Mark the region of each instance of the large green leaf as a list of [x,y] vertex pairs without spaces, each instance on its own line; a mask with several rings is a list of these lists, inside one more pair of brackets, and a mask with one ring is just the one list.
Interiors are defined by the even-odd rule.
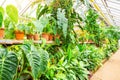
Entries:
[[65,38],[67,35],[68,24],[68,20],[65,16],[65,10],[63,8],[63,10],[60,8],[59,7],[57,13],[57,17],[58,21],[57,19],[58,28],[62,29],[62,31]]
[[48,63],[49,56],[48,52],[42,49],[39,50],[40,58],[40,70],[41,72],[45,72],[45,71],[47,67],[47,61]]
[[6,10],[7,14],[10,18],[12,21],[13,22],[17,23],[18,21],[18,11],[16,7],[12,5],[7,5]]
[[27,57],[27,58],[31,67],[32,71],[32,72],[34,79],[37,79],[39,71],[40,63],[39,65],[40,59],[40,57],[38,52],[31,52],[25,56]]
[[14,55],[16,54],[12,52],[8,52],[4,49],[0,49],[0,80],[12,80],[16,72],[18,64],[18,60],[16,55]]
[[32,45],[27,44],[23,46],[22,49],[23,49],[27,59],[31,67],[33,78],[36,80],[39,76],[39,75],[45,71],[47,67],[47,64],[48,56],[47,52],[42,49],[38,50]]

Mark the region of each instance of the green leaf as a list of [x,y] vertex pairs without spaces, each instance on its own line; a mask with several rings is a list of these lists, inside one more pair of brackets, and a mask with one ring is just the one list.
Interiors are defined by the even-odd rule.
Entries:
[[63,10],[60,8],[58,8],[57,15],[57,20],[58,18],[57,25],[58,23],[58,28],[62,29],[63,34],[66,39],[67,34],[68,22],[68,20],[65,16],[65,10],[63,8]]
[[68,60],[69,62],[71,60],[72,56],[72,54],[71,45],[69,45],[67,50]]
[[0,49],[0,80],[12,80],[16,72],[18,64],[18,60],[16,55],[14,54],[16,53],[8,52],[4,49]]
[[43,15],[38,19],[40,20],[33,21],[34,27],[35,25],[36,31],[35,29],[36,32],[41,34],[44,28],[45,26],[46,28],[46,26],[49,22],[49,17],[48,19],[47,15]]
[[39,50],[40,58],[40,70],[41,72],[45,72],[45,71],[47,67],[49,56],[48,52],[42,49]]
[[4,10],[0,5],[0,27],[2,27],[3,19],[4,14]]
[[26,56],[28,60],[32,70],[32,72],[34,79],[37,79],[39,71],[40,63],[39,65],[40,60],[40,56],[39,56],[38,52],[31,52],[28,54],[26,54]]
[[4,11],[3,7],[0,6],[0,11],[2,14],[3,15],[4,15]]
[[39,76],[39,75],[45,71],[47,67],[48,55],[48,53],[42,49],[37,50],[35,47],[35,46],[28,44],[25,45],[21,48],[23,49],[27,59],[31,67],[33,78],[36,80]]
[[0,12],[0,27],[2,27],[3,17],[2,12]]
[[23,49],[27,59],[31,67],[32,72],[34,80],[35,79],[37,79],[39,71],[39,65],[40,67],[39,61],[40,63],[40,57],[38,52],[32,51],[31,50],[32,46],[31,48],[31,45],[25,45],[21,48]]
[[18,23],[18,11],[16,7],[12,5],[7,5],[6,10],[7,15],[9,16],[12,21],[12,22],[17,23]]

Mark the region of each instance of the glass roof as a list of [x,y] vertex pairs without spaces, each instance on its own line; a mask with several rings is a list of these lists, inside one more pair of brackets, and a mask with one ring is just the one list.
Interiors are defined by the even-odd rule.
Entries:
[[35,14],[36,10],[35,12],[36,8],[35,10],[36,6],[32,7],[31,6],[31,5],[34,0],[0,0],[0,5],[5,8],[7,6],[5,5],[11,4],[17,7],[19,12],[20,17],[21,16],[24,15],[28,15],[34,17],[35,17]]
[[[101,13],[102,12],[107,19],[112,25],[120,26],[120,21],[119,16],[120,18],[120,0],[90,0],[88,1],[93,1],[93,3],[97,4],[101,11],[101,12],[98,13]],[[0,5],[4,7],[5,9],[6,5],[11,4],[12,4],[18,8],[19,14],[21,16],[27,16],[36,17],[36,11],[37,5],[33,7],[31,7],[32,2],[36,0],[0,0]],[[81,4],[80,3],[78,8],[78,6],[74,6],[76,10],[77,12],[78,10],[78,13],[82,14],[84,17],[83,13],[85,13],[83,12],[87,9],[83,8],[86,7],[85,6]],[[49,4],[49,1],[52,1],[50,0],[45,0],[48,1]],[[78,1],[80,0],[75,0]],[[85,9],[85,10],[82,10],[84,9]]]
[[[120,15],[120,0],[93,0],[95,4],[96,3],[99,7],[100,9],[104,14],[109,21],[112,25],[120,26],[120,17],[119,19]],[[103,8],[103,6],[104,6],[104,7]]]

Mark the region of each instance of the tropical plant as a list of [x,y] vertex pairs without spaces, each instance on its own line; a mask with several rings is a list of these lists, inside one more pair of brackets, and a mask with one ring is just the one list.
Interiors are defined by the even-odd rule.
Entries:
[[[39,47],[33,45],[33,43],[29,41],[27,41],[23,44],[25,45],[14,45],[7,48],[7,50],[12,51],[14,51],[16,53],[18,60],[17,59],[18,65],[17,64],[18,68],[17,72],[15,76],[15,79],[14,80],[18,79],[22,80],[20,79],[30,79],[39,80],[39,78],[40,78],[42,74],[44,74],[47,69],[48,59],[49,59],[49,55],[47,51],[42,49],[39,45]],[[12,65],[11,63],[10,65]]]
[[41,34],[42,33],[44,28],[49,24],[49,17],[47,15],[43,15],[38,19],[40,20],[33,21],[33,23],[35,27],[35,32]]
[[4,19],[3,15],[4,17],[4,11],[3,7],[0,7],[0,27],[2,27],[2,24]]
[[28,45],[23,45],[23,47],[22,48],[27,59],[29,64],[31,67],[32,73],[31,73],[33,77],[33,79],[37,80],[40,76],[43,72],[44,73],[47,67],[45,66],[47,66],[47,62],[49,57],[47,52],[40,48],[39,50],[35,49],[36,48],[32,45],[26,44]]
[[14,31],[17,30],[17,26],[16,28],[18,21],[18,12],[17,8],[13,5],[7,5],[6,8],[7,17],[4,22],[6,30],[5,33],[5,38],[7,38],[11,39],[12,37],[12,40],[15,36],[14,35]]
[[[98,45],[100,45],[101,37],[100,35],[101,31],[100,27],[97,22],[97,20],[99,16],[98,15],[93,9],[89,8],[89,9],[86,14],[85,26],[84,29],[91,35],[93,35],[93,38],[90,40],[92,40]],[[102,38],[102,40],[103,40],[103,39]]]
[[4,20],[4,26],[7,30],[8,29],[10,22],[11,22],[9,17],[6,17]]
[[40,17],[45,14],[48,13],[48,6],[47,5],[43,6],[40,5],[42,4],[38,4],[37,10],[36,13],[36,18],[39,20]]
[[107,38],[110,40],[115,39],[116,40],[120,39],[120,35],[118,34],[120,34],[119,27],[111,26],[110,27],[106,27],[104,30],[106,37]]
[[18,11],[16,7],[12,5],[7,5],[6,10],[6,12],[9,17],[13,23],[18,23]]
[[25,30],[25,24],[18,24],[17,26],[17,30],[24,32]]
[[[61,47],[57,53],[55,53],[54,58],[53,57],[51,61],[53,62],[49,62],[48,69],[45,76],[46,76],[47,79],[52,79],[59,80],[63,79],[61,80],[88,80],[88,75],[89,73],[85,67],[85,65],[82,61],[78,61],[77,58],[78,53],[79,55],[79,49],[76,48],[78,47],[72,48],[73,46],[70,44],[67,49],[67,51],[64,51],[65,47],[64,48],[62,51]],[[54,60],[55,62],[54,64],[53,59],[56,59]]]
[[64,37],[68,36],[67,35],[68,24],[68,20],[65,16],[65,10],[63,8],[63,10],[60,8],[58,8],[57,13],[57,20],[58,28],[62,30]]
[[2,49],[1,47],[0,52],[0,80],[13,80],[15,76],[17,70],[18,64],[18,59],[15,53],[13,52],[7,51],[6,49]]
[[8,23],[4,23],[8,26],[5,26],[5,38],[8,39],[12,39],[16,36],[14,35],[15,25],[14,24],[8,21]]
[[0,6],[0,11],[2,14],[3,16],[4,14],[4,8]]
[[28,34],[34,34],[35,32],[34,33],[35,28],[34,24],[31,22],[27,22],[29,23],[25,24],[25,33]]
[[79,44],[79,48],[80,52],[78,56],[78,60],[81,61],[83,61],[85,63],[86,67],[89,71],[93,71],[97,69],[101,64],[102,60],[103,60],[105,55],[104,54],[103,49],[98,48],[95,46],[90,45],[92,46],[88,45],[81,46],[83,45],[80,46]]
[[79,27],[81,27],[79,21],[83,20],[82,19],[79,15],[78,12],[77,14],[73,8],[73,0],[66,0],[68,1],[64,0],[54,0],[48,5],[42,6],[39,4],[38,3],[37,14],[37,18],[39,19],[42,15],[47,14],[51,14],[52,19],[50,19],[50,24],[53,28],[53,33],[56,35],[57,34],[61,36],[61,42],[62,40],[64,45],[64,43],[75,42],[77,38],[75,38],[76,36],[75,32],[73,28],[74,28],[74,23],[78,23],[79,25]]
[[3,20],[3,16],[1,12],[0,13],[0,27],[2,27]]

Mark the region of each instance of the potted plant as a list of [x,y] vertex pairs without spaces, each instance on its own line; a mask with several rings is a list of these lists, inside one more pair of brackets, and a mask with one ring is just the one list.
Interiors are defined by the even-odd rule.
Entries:
[[[17,32],[18,33],[18,32],[21,32],[17,30],[17,24],[18,24],[18,9],[14,5],[8,5],[6,6],[6,13],[7,13],[7,16],[10,21],[9,21],[9,24],[10,26],[8,27],[8,30],[10,29],[10,32],[12,32],[12,34],[15,34]],[[18,37],[16,39],[18,39]],[[17,30],[17,31],[16,31]],[[20,39],[20,38],[19,38]]]
[[33,23],[31,22],[29,22],[25,27],[25,34],[27,35],[27,39],[32,39],[33,41],[34,37],[34,33],[35,27]]
[[51,24],[47,24],[47,25],[44,29],[42,35],[42,37],[46,39],[47,40],[48,40],[52,41],[54,37],[53,34],[53,30]]
[[3,39],[4,35],[4,28],[2,28],[3,18],[3,16],[1,12],[0,13],[0,39]]
[[1,6],[0,8],[0,39],[3,39],[4,35],[4,29],[2,25],[3,24],[3,20],[4,10]]
[[[41,34],[41,37],[47,40],[49,40],[49,34],[45,32],[43,32],[45,28],[47,27],[47,25],[49,24],[49,18],[48,15],[43,15],[39,18],[39,20],[36,21],[36,22],[34,22],[34,24],[36,28],[36,30],[35,30],[36,33]],[[42,32],[43,32],[43,33]]]
[[24,38],[24,32],[25,28],[24,24],[19,24],[17,27],[16,31],[15,29],[15,36],[17,40],[23,40]]
[[67,31],[68,27],[68,20],[65,15],[65,9],[58,8],[57,11],[57,20],[58,28],[61,33],[62,30],[63,36],[64,37],[66,38],[67,34],[68,29]]
[[33,21],[33,23],[35,27],[34,32],[35,30],[34,39],[35,40],[39,40],[40,39],[40,35],[42,31],[41,24],[39,20],[35,20],[37,21]]

